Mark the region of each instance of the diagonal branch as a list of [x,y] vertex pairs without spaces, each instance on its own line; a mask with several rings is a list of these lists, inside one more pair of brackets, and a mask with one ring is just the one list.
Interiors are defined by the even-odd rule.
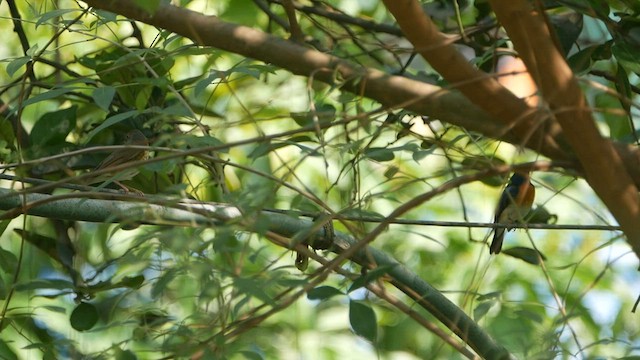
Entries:
[[295,74],[309,77],[330,84],[340,84],[344,90],[371,98],[390,108],[403,108],[436,118],[494,138],[498,138],[520,145],[529,142],[534,150],[542,152],[547,157],[558,160],[569,160],[566,152],[557,145],[557,141],[540,133],[529,139],[519,137],[504,130],[504,122],[497,120],[459,94],[433,85],[399,76],[392,76],[378,70],[358,66],[344,60],[265,33],[255,29],[225,22],[214,16],[206,16],[191,10],[169,5],[159,7],[155,14],[151,15],[137,7],[132,0],[87,0],[88,5],[112,12],[171,31],[191,39],[199,44],[211,46],[276,65]]
[[[393,14],[405,35],[415,48],[429,64],[451,84],[455,85],[469,100],[506,125],[513,126],[512,131],[531,148],[538,152],[538,144],[549,142],[556,144],[552,134],[559,134],[560,130],[556,123],[549,121],[548,115],[535,108],[528,106],[525,102],[499,83],[495,78],[477,69],[455,48],[452,39],[440,32],[436,26],[424,12],[419,2],[415,0],[384,0],[385,7]],[[529,140],[533,131],[534,136]],[[548,121],[548,125],[543,124]],[[564,146],[560,144],[555,146]]]
[[[385,106],[393,108],[403,108],[444,121],[493,138],[504,140],[517,145],[525,144],[528,139],[532,149],[554,160],[567,160],[572,157],[558,146],[560,134],[534,134],[544,138],[520,137],[505,131],[504,122],[491,116],[458,93],[425,83],[398,76],[391,76],[378,70],[359,67],[339,58],[310,49],[251,28],[225,22],[214,16],[206,16],[191,10],[169,5],[159,7],[155,14],[151,15],[137,7],[132,0],[86,0],[90,6],[109,11],[174,32],[191,39],[199,44],[211,46],[276,65],[295,74],[309,77],[331,84],[336,83],[336,79],[346,79],[342,85],[345,90],[374,99]],[[636,148],[625,144],[613,143],[636,182],[640,186],[640,151]],[[502,99],[492,99],[493,104],[500,103]],[[522,114],[514,114],[512,119],[516,119]],[[580,168],[577,162],[575,168]]]

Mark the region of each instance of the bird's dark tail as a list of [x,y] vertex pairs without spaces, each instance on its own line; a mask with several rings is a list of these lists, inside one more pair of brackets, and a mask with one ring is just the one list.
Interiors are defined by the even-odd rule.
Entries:
[[490,246],[490,254],[499,254],[501,250],[503,242],[505,230],[504,228],[496,228],[494,234],[493,240]]

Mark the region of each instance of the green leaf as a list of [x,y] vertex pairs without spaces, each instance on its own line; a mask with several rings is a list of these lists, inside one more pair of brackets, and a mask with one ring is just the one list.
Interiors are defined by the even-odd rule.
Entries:
[[39,249],[45,253],[50,257],[60,262],[57,245],[57,239],[49,236],[43,235],[30,231],[25,231],[21,229],[15,229],[13,230],[29,243]]
[[[15,142],[16,138],[14,133],[13,126],[10,121],[0,121],[0,141],[6,142],[6,147],[10,150],[15,150]],[[4,161],[7,161],[6,157]]]
[[287,146],[287,144],[281,143],[275,143],[270,142],[263,142],[254,147],[252,151],[248,154],[248,158],[253,159],[257,159],[266,155],[273,151],[283,147]]
[[504,160],[498,157],[490,157],[469,155],[464,157],[461,163],[466,169],[474,169],[481,170],[506,164]]
[[545,256],[534,249],[523,247],[512,247],[514,248],[504,249],[502,252],[505,254],[524,261],[525,262],[534,265],[540,265],[540,259],[546,260]]
[[11,220],[4,220],[0,221],[0,236],[2,235],[7,228]]
[[76,124],[77,105],[64,109],[51,112],[45,114],[37,121],[32,130],[29,137],[31,142],[40,146],[53,145],[59,145],[64,143],[66,138]]
[[322,210],[320,206],[316,202],[311,201],[308,197],[298,194],[293,197],[290,203],[290,208],[293,209],[310,212],[313,213],[318,212]]
[[181,90],[187,86],[189,86],[198,81],[201,77],[201,75],[197,75],[197,76],[186,78],[175,82],[173,87],[177,90]]
[[389,265],[383,265],[385,266],[380,266],[368,271],[364,274],[359,277],[354,281],[350,287],[347,292],[350,293],[362,287],[363,287],[388,273],[392,267]]
[[9,77],[13,77],[13,76],[20,68],[31,60],[31,57],[27,56],[23,56],[15,59],[10,62],[9,63],[6,68],[6,72],[8,73]]
[[0,358],[4,360],[17,360],[18,358],[16,353],[9,347],[5,341],[5,340],[0,339]]
[[315,111],[302,112],[296,113],[291,113],[290,115],[295,122],[301,127],[309,127],[313,126],[317,123],[321,126],[327,125],[333,121],[336,117],[336,111],[335,107],[329,104],[317,104]]
[[258,352],[245,350],[246,351],[240,351],[240,355],[241,353],[246,359],[251,360],[264,360],[264,357],[259,353]]
[[341,295],[345,295],[343,292],[336,288],[329,286],[320,286],[309,290],[306,297],[310,300],[319,300],[323,301],[328,299],[334,296]]
[[145,278],[144,275],[137,275],[139,276],[128,277],[124,277],[117,285],[119,286],[136,289],[141,287],[144,282]]
[[583,15],[575,12],[563,12],[565,13],[553,14],[548,15],[551,23],[555,29],[556,34],[563,51],[563,54],[566,56],[576,42],[583,28]]
[[227,19],[227,21],[232,21],[243,24],[254,24],[257,22],[256,15],[256,11],[247,11],[254,8],[254,3],[250,0],[235,0],[227,3],[224,12],[219,15],[222,18]]
[[373,147],[368,149],[364,152],[364,156],[365,156],[375,161],[384,162],[393,160],[395,157],[394,153],[392,150],[385,148],[377,148]]
[[599,109],[601,114],[609,128],[610,137],[616,140],[621,140],[631,135],[633,131],[627,112],[622,108],[619,100],[615,97],[606,93],[600,93],[595,96],[595,106]]
[[55,88],[51,90],[45,92],[32,97],[24,101],[22,105],[25,107],[29,105],[37,103],[41,101],[53,99],[70,92],[74,91],[76,89],[64,87],[66,88]]
[[[1,300],[5,300],[7,298],[8,294],[8,288],[6,283],[4,279],[0,278],[0,298]],[[12,272],[16,271],[15,270],[15,268],[14,268]]]
[[53,289],[62,291],[72,289],[74,288],[74,284],[70,281],[62,279],[36,279],[25,283],[18,283],[15,287],[17,291],[29,291],[47,289]]
[[118,347],[115,347],[114,352],[114,358],[117,360],[136,360],[137,358],[135,354],[130,350],[123,350]]
[[202,93],[210,84],[216,80],[224,77],[225,73],[220,71],[214,70],[215,71],[211,71],[207,77],[201,80],[197,81],[197,82],[193,90],[195,96],[198,97],[202,95]]
[[525,220],[527,223],[536,224],[536,223],[541,224],[556,224],[558,217],[556,214],[552,214],[543,206],[538,206],[532,210],[525,216]]
[[175,278],[179,275],[180,271],[172,268],[165,272],[159,279],[159,280],[154,283],[151,290],[151,295],[154,299],[158,297]]
[[399,168],[395,166],[389,166],[384,173],[385,178],[390,179],[391,179],[399,172]]
[[12,274],[17,267],[17,258],[15,254],[4,249],[0,248],[0,267],[5,273]]
[[[185,107],[182,103],[177,102],[173,104],[162,109],[158,112],[164,116],[190,117],[194,114],[192,113],[189,108]],[[223,117],[209,110],[203,109],[203,115],[210,116]]]
[[612,47],[611,50],[613,54],[618,61],[624,68],[637,74],[640,74],[640,62],[637,60],[640,59],[640,48],[638,47],[623,41],[616,41]]
[[602,19],[609,19],[610,13],[610,9],[609,5],[607,1],[599,0],[588,0],[588,2],[595,13]]
[[381,219],[379,220],[385,219],[385,216],[379,213],[374,212],[357,208],[352,208],[354,209],[348,209],[340,212],[340,214],[347,217],[358,218],[368,218]]
[[96,134],[105,129],[118,123],[138,115],[140,112],[136,110],[132,110],[126,112],[117,114],[109,117],[100,125],[91,131],[87,135],[85,138],[85,143],[88,143]]
[[273,300],[265,291],[266,287],[264,281],[260,279],[252,278],[234,278],[233,281],[236,290],[243,293],[260,300],[266,304],[275,305]]
[[111,86],[102,86],[104,87],[99,87],[94,90],[92,94],[92,99],[93,97],[95,103],[101,108],[106,111],[108,111],[116,92],[115,88]]
[[540,324],[544,321],[543,315],[542,317],[539,312],[532,311],[525,308],[523,309],[516,309],[515,308],[514,313],[518,318],[527,319]]
[[475,299],[478,301],[483,301],[491,299],[495,299],[499,298],[502,294],[502,292],[500,291],[496,291],[492,292],[480,295]]
[[93,328],[97,322],[99,318],[97,309],[94,305],[85,302],[81,302],[72,312],[70,318],[70,323],[73,328],[78,331],[85,331]]
[[481,302],[473,311],[473,317],[475,321],[478,321],[482,319],[488,312],[492,306],[496,304],[495,303],[494,301],[484,301],[486,302]]
[[592,61],[592,57],[594,53],[599,49],[599,45],[593,45],[595,46],[586,47],[572,55],[568,58],[567,62],[570,67],[574,73],[579,75],[587,73],[591,69]]
[[66,308],[61,306],[43,305],[45,306],[40,306],[43,308],[49,311],[57,313],[64,314],[66,313]]
[[174,146],[178,148],[185,149],[191,149],[205,147],[222,147],[226,144],[214,136],[199,136],[188,134],[181,135],[175,136],[170,139],[170,143]]
[[417,162],[418,162],[434,152],[436,148],[434,147],[428,150],[416,151],[412,153],[412,159]]
[[349,303],[349,316],[350,324],[355,333],[373,343],[375,343],[377,336],[377,324],[376,315],[372,308],[365,304],[359,301],[351,300]]
[[36,23],[36,28],[51,19],[55,19],[57,21],[55,18],[61,17],[67,13],[78,12],[81,10],[77,9],[55,9],[53,10],[49,10],[43,14],[38,19]]

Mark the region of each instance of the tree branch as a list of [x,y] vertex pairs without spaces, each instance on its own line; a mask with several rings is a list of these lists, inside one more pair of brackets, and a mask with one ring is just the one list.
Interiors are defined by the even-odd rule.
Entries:
[[405,35],[427,62],[451,84],[461,91],[468,99],[504,124],[512,127],[512,131],[529,147],[538,152],[539,145],[547,143],[557,147],[561,147],[551,135],[561,133],[558,127],[547,115],[535,108],[529,106],[510,91],[504,87],[493,77],[477,69],[454,47],[452,39],[443,34],[423,11],[418,1],[412,0],[384,0],[385,6],[393,14]]
[[554,160],[566,160],[571,158],[549,138],[521,138],[505,130],[504,123],[492,117],[458,93],[425,83],[398,76],[391,76],[381,71],[358,66],[337,57],[322,53],[251,28],[224,22],[213,16],[207,16],[190,10],[169,5],[160,7],[155,14],[151,15],[140,9],[130,0],[86,0],[89,5],[112,12],[171,31],[194,40],[198,44],[211,46],[276,65],[293,73],[331,84],[341,83],[342,88],[353,93],[371,98],[390,108],[403,108],[478,132],[490,137],[501,139],[517,145],[532,144],[532,149]]

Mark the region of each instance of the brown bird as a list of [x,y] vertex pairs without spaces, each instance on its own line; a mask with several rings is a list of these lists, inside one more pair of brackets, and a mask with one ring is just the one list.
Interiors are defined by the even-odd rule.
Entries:
[[[96,167],[93,171],[101,170],[140,160],[147,159],[149,154],[148,150],[140,149],[124,148],[115,150]],[[127,192],[131,191],[119,181],[129,180],[139,173],[139,169],[135,166],[115,172],[108,172],[99,174],[89,179],[88,184],[93,184],[108,181],[114,182]],[[140,131],[135,129],[128,132],[125,138],[124,145],[148,146],[149,142],[145,135]]]

